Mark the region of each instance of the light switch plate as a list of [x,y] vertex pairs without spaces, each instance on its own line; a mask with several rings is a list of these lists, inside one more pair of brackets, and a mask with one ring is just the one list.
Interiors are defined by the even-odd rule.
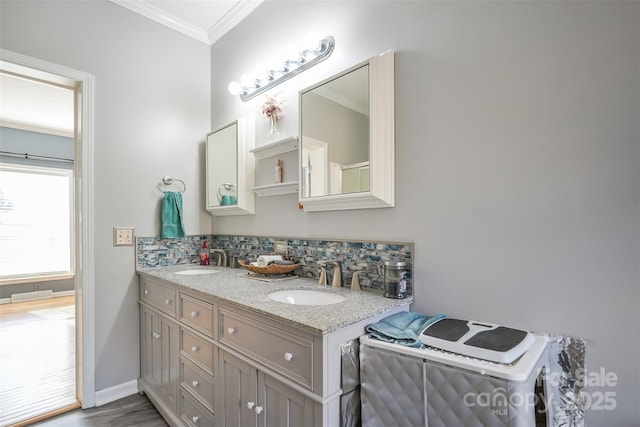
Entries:
[[134,227],[114,227],[113,232],[113,236],[114,246],[133,246],[134,234]]
[[277,254],[285,254],[287,253],[288,245],[286,241],[275,241],[274,244],[274,252]]

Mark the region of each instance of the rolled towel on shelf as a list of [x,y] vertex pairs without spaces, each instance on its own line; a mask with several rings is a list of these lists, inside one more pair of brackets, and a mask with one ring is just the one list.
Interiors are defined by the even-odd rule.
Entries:
[[271,262],[275,261],[279,261],[283,259],[282,256],[278,255],[262,255],[264,256],[259,256],[257,260],[258,266],[266,266],[270,264]]

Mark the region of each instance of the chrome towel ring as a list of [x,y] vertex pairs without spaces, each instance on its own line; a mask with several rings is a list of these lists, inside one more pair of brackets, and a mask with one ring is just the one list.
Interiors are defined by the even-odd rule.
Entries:
[[[166,185],[164,186],[169,186],[173,184],[174,183],[180,183],[182,186],[182,190],[179,192],[184,193],[186,190],[186,185],[183,181],[179,179],[175,179],[168,175],[165,175],[162,179],[162,184]],[[161,192],[165,193],[166,191],[161,188],[159,183],[157,187]]]

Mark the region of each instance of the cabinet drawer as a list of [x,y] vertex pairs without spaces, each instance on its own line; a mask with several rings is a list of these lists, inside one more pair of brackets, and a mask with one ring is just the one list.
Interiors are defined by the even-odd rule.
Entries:
[[210,427],[215,425],[214,414],[210,411],[198,403],[187,393],[180,389],[180,417],[187,426],[198,427],[205,426]]
[[141,301],[145,302],[161,311],[170,315],[175,318],[176,316],[176,292],[174,288],[165,286],[157,282],[146,279],[141,279],[140,296]]
[[274,322],[266,318],[261,322],[233,311],[220,309],[220,321],[221,329],[219,333],[219,341],[233,348],[246,354],[272,368],[283,375],[309,388],[313,387],[312,367],[313,357],[313,341],[305,337],[293,334],[287,331],[270,326],[262,322]]
[[180,363],[180,383],[183,388],[197,398],[200,402],[209,408],[214,408],[214,380],[212,375],[206,373],[189,362],[183,359]]
[[214,355],[213,357],[214,348],[213,344],[200,337],[193,333],[181,328],[180,352],[194,362],[208,373],[213,375]]
[[213,304],[208,303],[180,293],[179,298],[179,317],[181,322],[190,326],[208,336],[213,338],[214,324],[214,309]]

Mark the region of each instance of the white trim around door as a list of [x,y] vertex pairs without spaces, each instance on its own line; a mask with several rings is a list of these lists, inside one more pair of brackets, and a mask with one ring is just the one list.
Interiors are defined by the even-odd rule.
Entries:
[[4,70],[56,82],[74,88],[76,93],[75,169],[76,179],[75,187],[76,289],[76,333],[77,339],[76,357],[78,366],[77,373],[77,394],[83,408],[95,407],[95,344],[94,333],[95,329],[94,304],[94,235],[93,231],[94,217],[94,201],[92,196],[94,184],[93,169],[94,125],[94,77],[90,74],[6,50],[0,48],[0,67]]

